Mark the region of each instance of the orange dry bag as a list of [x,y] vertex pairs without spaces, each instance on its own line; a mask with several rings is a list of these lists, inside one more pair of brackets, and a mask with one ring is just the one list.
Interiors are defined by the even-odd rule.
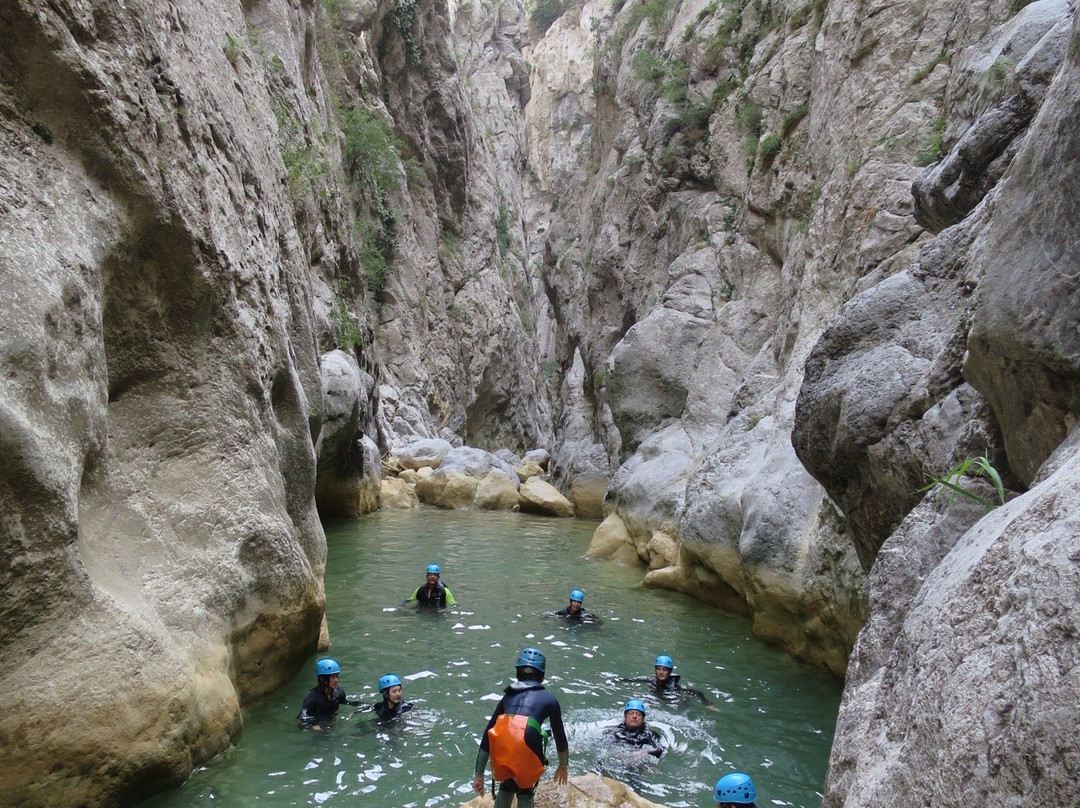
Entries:
[[525,733],[530,725],[539,731],[540,727],[536,720],[527,716],[502,714],[497,719],[494,725],[488,732],[490,756],[494,778],[500,782],[513,779],[522,790],[532,788],[538,781],[546,769],[544,764],[526,742]]

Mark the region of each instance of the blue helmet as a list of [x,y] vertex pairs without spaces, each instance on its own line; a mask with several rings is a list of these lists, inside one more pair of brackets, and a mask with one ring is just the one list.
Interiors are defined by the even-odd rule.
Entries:
[[341,667],[336,660],[331,658],[324,658],[316,662],[316,676],[323,676],[340,674]]
[[529,647],[522,650],[519,655],[515,667],[517,668],[526,667],[530,667],[544,673],[546,665],[546,659],[544,655],[539,649]]
[[584,598],[584,594],[582,590],[578,589],[575,589],[570,592],[569,601],[576,601],[582,603]]
[[714,792],[714,799],[718,802],[741,804],[752,804],[756,799],[756,791],[753,781],[749,775],[741,772],[732,772],[720,778],[717,783]]
[[654,664],[654,667],[663,667],[669,669],[669,670],[674,668],[672,656],[667,655],[658,655]]
[[397,676],[393,674],[385,674],[378,680],[378,688],[380,692],[384,692],[391,687],[396,686],[400,686],[402,683],[401,679]]
[[624,714],[629,711],[634,710],[641,712],[644,716],[646,709],[644,702],[639,699],[631,699],[626,702],[624,709]]
[[440,565],[432,563],[428,565],[426,570],[427,574],[433,574],[440,575]]

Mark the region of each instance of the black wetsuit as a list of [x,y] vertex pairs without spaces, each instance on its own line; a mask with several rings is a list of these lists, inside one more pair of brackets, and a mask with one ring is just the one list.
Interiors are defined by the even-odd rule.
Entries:
[[593,613],[587,612],[583,609],[576,612],[571,612],[569,607],[559,610],[554,613],[557,616],[566,618],[569,620],[576,620],[592,622],[597,622],[600,620]]
[[675,703],[686,697],[693,697],[706,706],[711,703],[702,691],[696,689],[679,685],[681,675],[672,673],[664,683],[654,678],[641,677],[631,678],[623,678],[619,681],[650,684],[652,693],[660,700],[666,703]]
[[298,719],[303,725],[307,726],[332,719],[342,704],[358,705],[358,702],[349,700],[344,690],[339,687],[334,689],[331,698],[327,698],[324,689],[320,686],[315,686],[305,697]]
[[396,706],[391,704],[388,700],[385,699],[374,706],[374,710],[379,721],[385,723],[392,722],[413,708],[413,702],[400,701]]
[[612,730],[609,734],[612,741],[647,753],[656,758],[660,758],[663,752],[660,736],[654,731],[644,726],[634,729],[629,728],[622,724]]
[[422,608],[445,608],[449,605],[454,605],[456,601],[454,600],[453,596],[445,586],[442,581],[438,581],[435,585],[434,592],[429,593],[427,584],[426,583],[417,588],[407,602],[414,601]]

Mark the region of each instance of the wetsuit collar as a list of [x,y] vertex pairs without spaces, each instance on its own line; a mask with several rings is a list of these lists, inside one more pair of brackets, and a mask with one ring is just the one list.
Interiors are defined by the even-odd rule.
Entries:
[[532,689],[543,688],[543,683],[533,680],[513,680],[505,689],[505,693],[516,692]]

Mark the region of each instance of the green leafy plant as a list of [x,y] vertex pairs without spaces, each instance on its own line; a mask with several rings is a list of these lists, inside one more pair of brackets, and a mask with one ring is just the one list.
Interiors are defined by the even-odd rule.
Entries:
[[500,253],[500,256],[504,256],[511,246],[511,237],[509,227],[510,218],[509,211],[505,202],[500,201],[496,223],[496,227],[497,241]]
[[[956,465],[941,477],[930,475],[931,483],[918,490],[919,494],[938,488],[942,489],[938,494],[938,500],[947,493],[947,507],[951,505],[958,494],[980,504],[989,511],[1000,505],[1005,503],[1005,489],[999,473],[985,455],[969,458]],[[990,501],[963,487],[960,483],[964,477],[987,479],[996,491],[997,501]]]
[[[347,303],[342,295],[335,295],[333,305],[330,312],[330,316],[336,341],[339,347],[346,352],[351,352],[362,343],[362,336],[355,315],[350,311]],[[343,288],[347,289],[347,285],[343,283]]]
[[226,35],[226,43],[224,47],[224,52],[229,62],[235,67],[245,52],[242,39],[230,33]]

